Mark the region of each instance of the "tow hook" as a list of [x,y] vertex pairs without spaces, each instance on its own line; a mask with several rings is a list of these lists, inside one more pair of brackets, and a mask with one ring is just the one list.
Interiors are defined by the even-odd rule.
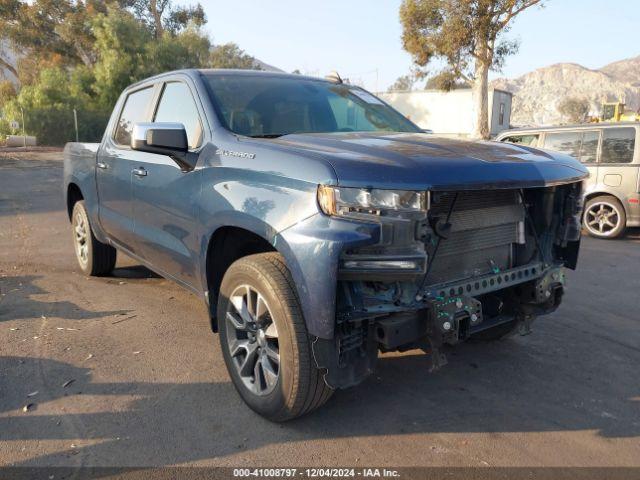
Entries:
[[523,293],[524,304],[538,309],[537,313],[550,311],[556,308],[560,304],[562,296],[564,292],[565,274],[561,266],[550,269],[534,283],[526,286]]
[[437,297],[430,300],[429,303],[430,315],[436,329],[442,338],[443,342],[448,344],[453,345],[468,338],[471,326],[476,326],[482,322],[482,306],[480,302],[473,297],[461,296],[453,296],[449,297]]
[[563,288],[565,281],[565,275],[563,269],[560,267],[551,269],[535,283],[535,290],[531,294],[533,302],[539,304],[546,303],[553,300],[555,305],[558,304],[563,292]]

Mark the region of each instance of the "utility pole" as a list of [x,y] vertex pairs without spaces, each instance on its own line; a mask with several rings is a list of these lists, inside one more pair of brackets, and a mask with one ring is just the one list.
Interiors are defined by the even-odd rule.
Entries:
[[21,109],[22,124],[23,138],[23,146],[26,150],[26,135],[25,131],[24,112],[22,106]]

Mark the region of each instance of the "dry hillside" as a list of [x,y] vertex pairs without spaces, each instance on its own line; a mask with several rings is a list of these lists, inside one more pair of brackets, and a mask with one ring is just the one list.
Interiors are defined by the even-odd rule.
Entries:
[[499,78],[492,82],[493,87],[514,92],[514,97],[511,121],[512,125],[540,125],[561,123],[563,119],[557,110],[558,105],[565,97],[576,97],[588,99],[591,105],[591,114],[599,114],[600,106],[603,100],[614,101],[621,99],[627,104],[627,108],[635,110],[640,108],[640,56],[633,58],[615,62],[600,69],[591,70],[577,64],[569,63],[556,64],[538,69],[514,79]]

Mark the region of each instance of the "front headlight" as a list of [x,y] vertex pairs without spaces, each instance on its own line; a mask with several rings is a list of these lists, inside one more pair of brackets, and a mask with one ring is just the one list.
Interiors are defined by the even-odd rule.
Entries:
[[352,214],[359,214],[382,215],[397,212],[414,212],[427,211],[427,201],[426,192],[395,190],[348,188],[320,185],[318,189],[318,202],[321,209],[325,214],[341,216]]

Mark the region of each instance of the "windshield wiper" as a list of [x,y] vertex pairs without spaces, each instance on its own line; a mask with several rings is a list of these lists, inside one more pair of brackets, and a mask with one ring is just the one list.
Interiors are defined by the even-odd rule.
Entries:
[[259,135],[251,135],[250,138],[277,138],[285,135],[287,134],[263,134]]

